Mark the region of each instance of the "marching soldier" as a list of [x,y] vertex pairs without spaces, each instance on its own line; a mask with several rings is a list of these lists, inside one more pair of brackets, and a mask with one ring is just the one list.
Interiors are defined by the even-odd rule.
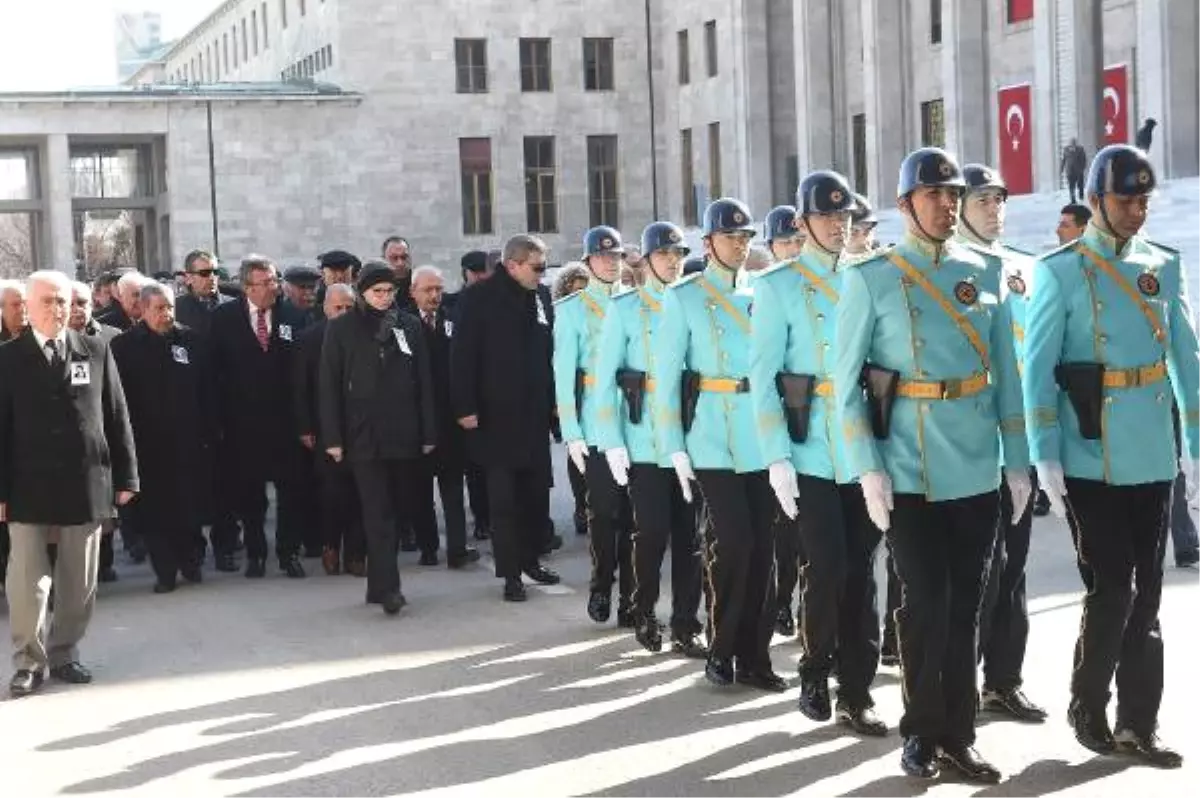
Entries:
[[903,590],[897,617],[904,695],[902,770],[913,777],[934,778],[939,772],[939,759],[973,781],[997,783],[1001,773],[974,750],[976,703],[976,645],[979,609],[998,518],[1001,454],[1009,467],[1006,476],[1016,514],[1023,514],[1031,489],[1019,382],[1007,310],[986,287],[985,263],[970,251],[951,242],[965,185],[957,162],[941,149],[923,147],[902,162],[897,195],[907,228],[903,240],[891,250],[845,271],[837,311],[834,388],[850,475],[859,479],[871,521],[887,534]]
[[875,231],[878,221],[872,205],[863,194],[853,193],[854,205],[850,212],[851,224],[850,233],[843,251],[841,261],[845,266],[871,255],[879,246],[875,239]]
[[887,725],[875,715],[869,691],[878,663],[879,629],[874,564],[882,532],[869,519],[861,490],[852,482],[837,427],[832,375],[834,365],[836,310],[844,267],[839,267],[839,257],[849,232],[854,195],[842,174],[817,170],[801,181],[797,199],[806,236],[800,257],[777,266],[756,280],[752,328],[750,380],[759,436],[772,487],[785,514],[797,522],[805,557],[801,606],[801,632],[805,652],[798,667],[801,680],[800,711],[814,721],[828,721],[832,714],[828,681],[836,660],[838,671],[838,720],[862,735],[884,736]]
[[[1080,635],[1076,645],[1068,716],[1078,742],[1096,753],[1127,752],[1161,767],[1180,767],[1183,757],[1162,744],[1155,732],[1163,685],[1163,646],[1158,618],[1171,486],[1178,469],[1171,409],[1171,393],[1178,402],[1188,457],[1195,459],[1200,451],[1200,369],[1196,333],[1190,321],[1178,253],[1147,240],[1141,233],[1156,180],[1146,154],[1124,144],[1102,148],[1093,160],[1086,187],[1093,214],[1084,236],[1046,255],[1035,264],[1026,330],[1024,394],[1032,457],[1055,513],[1069,517],[1086,594]],[[1115,736],[1110,730],[1106,711],[1115,672],[1118,701]]]
[[643,647],[654,653],[662,650],[662,631],[654,611],[659,597],[660,571],[669,536],[672,550],[672,614],[670,624],[672,650],[697,659],[707,657],[707,648],[697,639],[701,628],[697,619],[701,588],[700,544],[693,510],[685,500],[667,454],[658,447],[654,432],[656,417],[663,395],[658,390],[651,345],[662,317],[663,292],[677,278],[683,259],[688,253],[680,228],[667,222],[654,222],[644,230],[641,242],[647,264],[643,286],[613,299],[604,321],[596,370],[596,391],[600,405],[597,437],[616,484],[628,487],[637,523],[633,536],[635,637]]
[[663,316],[652,348],[656,369],[656,393],[665,397],[682,396],[681,406],[659,405],[655,428],[658,446],[674,467],[685,499],[691,500],[693,481],[698,481],[708,511],[706,563],[710,585],[707,614],[710,649],[705,675],[712,684],[725,688],[736,682],[776,692],[785,691],[787,683],[772,670],[768,648],[773,626],[774,592],[772,521],[776,509],[754,427],[749,380],[750,296],[735,291],[736,275],[745,263],[755,229],[748,208],[737,199],[721,198],[705,209],[703,231],[707,265],[702,272],[675,282],[665,293]]
[[[1029,700],[1021,689],[1021,673],[1029,631],[1025,567],[1029,548],[1033,514],[1032,502],[1024,513],[1014,517],[1011,497],[1002,481],[1000,521],[980,618],[979,652],[983,663],[984,681],[980,708],[1005,713],[1021,721],[1042,722],[1046,717],[1046,711]],[[1008,191],[1002,177],[991,167],[970,163],[962,168],[966,185],[956,239],[981,256],[987,267],[987,290],[1001,297],[1011,317],[1018,372],[1022,368],[1025,313],[1033,258],[1001,242]]]
[[632,599],[632,555],[630,530],[621,515],[623,494],[598,447],[598,429],[605,413],[613,413],[612,407],[605,404],[596,388],[596,370],[601,330],[621,268],[624,249],[620,233],[608,225],[589,228],[584,237],[584,262],[588,270],[587,287],[556,302],[555,312],[553,364],[558,419],[569,456],[587,483],[589,541],[592,563],[588,615],[596,623],[606,623],[611,615],[612,587],[619,566],[618,626],[629,628],[634,626]]
[[782,205],[774,208],[768,213],[763,225],[766,233],[765,241],[774,261],[781,262],[793,259],[800,254],[805,238],[805,232],[798,227],[797,209],[789,205]]

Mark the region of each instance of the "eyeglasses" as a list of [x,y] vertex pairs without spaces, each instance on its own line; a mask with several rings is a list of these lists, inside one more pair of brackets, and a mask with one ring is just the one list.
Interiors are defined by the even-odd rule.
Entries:
[[544,274],[547,270],[547,266],[544,262],[542,263],[530,264],[532,271],[538,274]]
[[215,274],[215,269],[198,269],[187,273],[192,275],[206,278],[211,277]]
[[246,287],[254,288],[263,287],[277,287],[280,281],[276,278],[269,278],[259,282],[246,283]]

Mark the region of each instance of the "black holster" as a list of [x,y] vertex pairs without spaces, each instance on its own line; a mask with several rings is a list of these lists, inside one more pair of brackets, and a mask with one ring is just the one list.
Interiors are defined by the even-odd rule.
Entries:
[[642,421],[647,379],[646,372],[632,369],[619,369],[616,373],[616,382],[625,399],[630,423],[637,425]]
[[681,420],[682,428],[685,433],[689,432],[694,421],[700,394],[700,385],[701,375],[697,371],[685,370],[682,375],[681,388]]
[[871,364],[865,364],[862,370],[860,378],[869,410],[872,431],[876,439],[884,440],[889,436],[890,423],[900,372]]
[[791,441],[798,444],[806,442],[812,405],[812,397],[817,379],[812,375],[781,372],[776,377],[776,386],[783,400],[784,410]]
[[1060,388],[1066,393],[1078,419],[1080,435],[1087,440],[1096,440],[1101,438],[1101,419],[1103,408],[1104,364],[1089,362],[1060,363],[1055,368],[1055,379]]
[[581,369],[577,369],[576,373],[574,394],[575,400],[576,417],[582,420],[586,376],[586,372]]

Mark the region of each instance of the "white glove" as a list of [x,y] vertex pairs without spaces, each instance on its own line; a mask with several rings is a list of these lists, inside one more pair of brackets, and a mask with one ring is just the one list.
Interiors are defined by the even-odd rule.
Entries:
[[580,440],[567,441],[566,446],[568,455],[576,467],[580,474],[586,474],[586,460],[588,453],[588,447],[585,441]]
[[1180,458],[1179,467],[1185,478],[1185,499],[1189,504],[1194,501],[1200,488],[1200,462],[1186,458]]
[[605,456],[610,470],[617,485],[623,487],[628,484],[628,472],[630,468],[630,462],[627,450],[623,447],[619,447],[613,449],[605,450]]
[[1013,510],[1012,515],[1012,523],[1017,523],[1024,514],[1032,494],[1032,481],[1026,471],[1013,471],[1005,470],[1005,480],[1011,497]]
[[695,479],[695,474],[688,454],[684,452],[677,452],[671,455],[671,460],[681,487],[682,495],[686,502],[691,503],[693,498],[691,487],[691,481]]
[[1050,503],[1051,510],[1057,517],[1065,519],[1067,512],[1065,503],[1066,491],[1064,472],[1061,463],[1054,461],[1040,461],[1035,464],[1041,490],[1045,493]]
[[796,473],[792,463],[786,460],[781,460],[769,464],[769,480],[781,508],[787,517],[794,520],[797,516],[798,509],[796,500],[799,496]]
[[870,519],[881,531],[886,532],[890,529],[890,513],[894,508],[892,483],[889,476],[884,471],[870,471],[863,474],[860,478],[860,484]]

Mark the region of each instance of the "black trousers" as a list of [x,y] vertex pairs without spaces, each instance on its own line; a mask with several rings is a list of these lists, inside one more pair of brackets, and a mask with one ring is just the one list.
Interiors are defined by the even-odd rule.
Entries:
[[[267,480],[242,480],[236,484],[235,513],[244,530],[247,557],[255,559],[266,559],[268,550],[265,528],[266,514],[268,506],[266,491]],[[275,480],[274,485],[277,499],[276,514],[275,551],[279,560],[283,561],[297,554],[302,543],[303,525],[300,517],[304,513],[299,483],[291,480]]]
[[774,494],[765,471],[740,474],[726,470],[697,470],[696,475],[707,506],[706,569],[711,592],[707,615],[710,656],[714,659],[737,658],[740,672],[770,669],[769,646],[774,624],[775,595],[773,523],[777,506]]
[[1016,524],[1011,521],[1013,511],[1012,500],[1006,481],[1002,481],[1000,491],[1000,511],[997,523],[997,534],[980,618],[979,655],[983,663],[984,689],[1000,691],[1015,689],[1022,685],[1021,676],[1029,631],[1025,570],[1030,543],[1033,504],[1038,488],[1035,471],[1031,475],[1033,491],[1024,513]]
[[901,582],[896,573],[895,564],[890,545],[885,537],[886,561],[886,596],[881,653],[885,654],[898,655],[898,645],[896,631],[896,613],[900,606],[901,598]]
[[350,464],[360,499],[367,549],[367,596],[369,601],[381,601],[389,595],[400,591],[401,585],[397,560],[399,542],[396,519],[398,513],[410,508],[415,497],[415,487],[421,467],[418,458],[357,461]]
[[697,616],[701,592],[701,550],[695,511],[684,499],[674,470],[653,465],[636,463],[631,466],[628,489],[635,520],[632,555],[634,580],[633,601],[635,612],[642,618],[653,618],[660,593],[660,579],[662,563],[669,540],[671,548],[671,565],[672,609],[670,627],[673,634],[679,636],[699,633],[701,629]]
[[804,591],[802,566],[807,561],[798,523],[779,512],[776,517],[774,532],[777,575],[776,602],[777,614],[784,611],[791,612],[793,598],[799,584],[802,605],[798,608],[797,618],[804,612],[802,604]]
[[422,456],[416,489],[415,523],[417,540],[423,552],[437,552],[439,545],[437,519],[434,504],[434,484],[435,478],[443,510],[447,551],[452,555],[463,553],[466,548],[466,518],[463,492],[464,484],[464,471],[462,462],[456,458],[441,456],[435,448],[434,452]]
[[590,592],[610,594],[619,569],[619,605],[623,608],[631,608],[634,582],[632,551],[632,532],[624,506],[628,499],[621,487],[616,484],[604,455],[594,447],[589,450],[585,463],[586,472],[589,543],[592,564],[590,584]]
[[500,578],[520,577],[523,570],[536,566],[541,551],[549,508],[549,475],[545,467],[493,467],[487,469],[487,490],[492,529],[496,576]]
[[805,652],[799,667],[801,677],[811,681],[827,680],[836,660],[838,671],[838,701],[846,706],[861,709],[873,706],[869,691],[878,667],[880,632],[874,565],[882,534],[870,519],[858,484],[840,485],[832,480],[798,474],[798,525],[807,559],[803,569],[803,589],[800,629]]
[[320,513],[324,546],[340,552],[345,562],[360,562],[366,560],[366,545],[360,501],[352,469],[349,464],[336,462],[323,452],[317,455],[316,470],[320,493]]
[[469,504],[475,528],[490,529],[491,525],[488,504],[486,471],[476,463],[468,461],[465,470],[465,474]]
[[0,521],[0,584],[6,579],[7,565],[11,548],[11,542],[7,523]]
[[301,509],[297,519],[300,526],[298,533],[307,555],[320,554],[324,546],[325,533],[321,518],[320,497],[321,491],[316,470],[316,459],[307,448],[299,459],[300,463],[296,481],[297,499]]
[[152,567],[159,583],[174,584],[181,569],[196,565],[198,557],[196,541],[201,529],[199,523],[181,519],[178,515],[160,508],[153,509],[140,499],[135,501],[131,509],[137,527],[142,533]]
[[589,489],[587,476],[577,469],[573,462],[568,455],[566,466],[567,475],[574,502],[573,518],[576,530],[585,529],[589,526],[588,519],[588,493]]
[[903,591],[897,619],[903,686],[904,712],[900,724],[900,735],[924,737],[940,744],[965,745],[974,744],[977,691],[976,653],[979,615],[999,511],[999,494],[995,491],[954,500],[931,502],[916,494],[896,494],[888,537]]
[[1071,203],[1081,202],[1085,199],[1084,186],[1084,174],[1080,173],[1076,174],[1072,173],[1067,173],[1067,179]]
[[1080,633],[1075,650],[1071,688],[1072,700],[1098,713],[1104,711],[1110,695],[1109,687],[1115,673],[1118,699],[1117,726],[1147,735],[1154,731],[1163,691],[1163,645],[1158,615],[1162,588],[1162,572],[1168,530],[1171,481],[1117,487],[1092,480],[1067,479],[1069,519],[1078,558],[1078,566],[1086,591]]

